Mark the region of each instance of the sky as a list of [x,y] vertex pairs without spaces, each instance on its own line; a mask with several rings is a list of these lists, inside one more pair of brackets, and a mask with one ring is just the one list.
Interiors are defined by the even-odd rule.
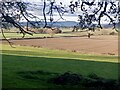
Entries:
[[[73,15],[69,13],[69,15],[67,14],[66,13],[64,17],[63,15],[64,20],[62,19],[58,20],[61,21],[78,21],[78,19],[77,15]],[[56,4],[59,4],[61,2],[65,5],[70,5],[70,1],[74,1],[74,2],[79,0],[56,0]],[[37,17],[44,19],[44,17],[39,15],[41,14],[39,13],[43,13],[39,11],[31,11],[29,12],[33,13],[37,15]],[[101,21],[103,24],[107,24],[110,20],[106,17],[103,17]],[[23,0],[21,1],[27,2],[36,3],[42,1],[40,0]],[[54,16],[54,20],[57,21],[60,17],[58,13],[54,13],[57,15]],[[49,19],[49,16],[47,16],[47,19]],[[94,0],[90,0],[88,1],[92,1]],[[79,11],[78,15],[80,13]],[[97,1],[99,0],[95,0]],[[47,1],[48,0],[46,0],[46,1]],[[105,1],[106,1],[107,0],[105,0]],[[112,1],[113,1],[114,0],[112,0]],[[106,20],[106,21],[105,22],[105,20]]]
[[[63,2],[67,3],[71,1],[76,1],[74,0],[56,0],[56,2],[62,2],[65,3]],[[24,0],[22,1],[33,2],[40,2],[42,0]],[[46,1],[47,1],[48,0],[46,0]]]
[[[67,4],[71,1],[82,1],[80,0],[54,0],[57,2],[62,2],[66,4]],[[23,0],[21,1],[32,2],[40,2],[42,0]],[[96,1],[108,1],[106,0],[95,0]],[[87,0],[90,1],[88,2],[94,1],[92,0]],[[111,1],[117,1],[115,0],[108,0]],[[88,1],[86,0],[84,0],[86,1]],[[46,1],[47,1],[48,0],[46,0]],[[118,0],[118,1],[119,1],[120,0]]]
[[[73,15],[73,14],[71,14],[69,13],[69,14],[66,14],[63,16],[64,20],[63,19],[60,19],[60,17],[59,14],[57,12],[55,13],[56,15],[54,16],[54,20],[57,21],[58,19],[60,19],[59,21],[78,21],[78,17],[76,16],[82,12],[77,13]],[[63,5],[70,5],[70,1],[73,1],[74,2],[79,0],[56,0],[56,4],[59,4],[61,2],[63,3]],[[34,3],[40,4],[38,2],[43,1],[43,0],[7,0],[7,1],[24,1],[24,2],[29,2],[33,4]],[[42,16],[40,15],[42,12],[37,10],[34,11],[28,11],[32,13],[41,19],[44,19],[43,15]],[[107,24],[110,20],[107,18],[105,17],[102,18],[101,22],[104,24]],[[88,0],[89,2],[94,0]],[[49,16],[47,16],[47,19],[49,19]],[[5,1],[5,0],[0,0],[0,1]],[[100,1],[100,0],[95,0],[95,1]],[[111,1],[116,1],[116,0],[111,0]],[[49,1],[49,0],[46,0],[46,1]],[[21,20],[24,21],[24,19]],[[104,0],[102,0],[103,2]],[[107,20],[105,21],[105,20]],[[81,1],[81,0],[80,0]],[[105,1],[106,1],[106,0]],[[41,3],[42,3],[42,2]]]

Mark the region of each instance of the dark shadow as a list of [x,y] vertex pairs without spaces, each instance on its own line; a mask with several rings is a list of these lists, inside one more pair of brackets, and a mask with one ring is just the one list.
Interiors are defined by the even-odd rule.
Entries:
[[[15,85],[14,82],[16,82],[18,86],[19,84],[19,79],[21,82],[20,84],[22,84],[22,82],[27,82],[25,83],[30,82],[31,84],[38,83],[38,84],[35,84],[36,86],[33,86],[35,87],[38,85],[43,83],[46,85],[52,84],[51,83],[47,81],[51,80],[51,78],[56,78],[54,77],[59,76],[68,71],[73,72],[77,73],[75,74],[80,74],[84,75],[86,71],[88,76],[89,72],[90,73],[95,73],[96,75],[94,75],[95,74],[89,76],[91,78],[99,78],[96,76],[97,74],[99,76],[108,75],[114,73],[115,73],[116,68],[114,68],[118,65],[114,63],[101,62],[89,61],[69,59],[60,58],[56,58],[38,57],[33,57],[23,56],[11,55],[7,55],[3,54],[2,60],[3,76],[3,85],[5,86],[9,83],[14,83],[11,85]],[[94,84],[96,85],[93,79],[92,84],[90,87]],[[86,85],[89,85],[89,80],[87,79],[88,80]],[[72,74],[75,79],[77,80],[75,75]],[[7,74],[11,74],[12,75],[7,75]],[[114,81],[110,82],[110,84]],[[8,82],[7,84],[4,82]],[[109,84],[108,82],[107,86]],[[54,87],[54,82],[53,85]],[[111,78],[110,76],[109,78]],[[68,79],[70,79],[69,77]],[[55,85],[57,85],[56,83]]]
[[41,81],[41,80],[45,81],[45,80],[55,76],[59,73],[54,73],[40,70],[36,70],[38,71],[22,71],[17,73],[18,75],[24,79],[34,80]]

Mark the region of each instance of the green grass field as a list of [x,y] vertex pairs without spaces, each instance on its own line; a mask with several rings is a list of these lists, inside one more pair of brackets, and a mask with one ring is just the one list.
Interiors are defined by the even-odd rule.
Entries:
[[[61,36],[76,36],[76,33],[73,33],[71,32],[72,31],[72,29],[68,29],[68,28],[66,29],[66,28],[62,28],[62,31],[63,33],[60,33],[60,34],[54,34],[54,35],[51,35],[51,34],[35,34],[33,33],[33,36],[32,35],[26,34],[24,38],[35,38],[35,37],[50,37],[53,36],[53,37],[61,37]],[[4,34],[6,36],[7,39],[10,39],[10,38],[22,38],[23,34],[17,33],[17,31],[19,31],[18,29],[15,28],[11,28],[11,30],[5,30],[5,31],[9,31],[7,33],[6,32]],[[2,33],[0,33],[0,39],[4,39],[4,37],[3,36]],[[14,31],[12,32],[12,31]],[[11,31],[11,32],[10,31]],[[14,33],[13,33],[14,32]],[[78,35],[77,35],[78,36]]]
[[[26,34],[24,38],[31,38],[35,37],[33,38],[38,37],[52,37],[50,36],[55,37],[61,37],[65,36],[63,37],[74,36],[84,36],[88,34],[87,32],[79,32],[80,30],[80,28],[78,32],[72,32],[73,28],[60,28],[62,31],[62,33],[52,35],[50,34],[34,34],[33,32],[33,36]],[[16,28],[12,28],[9,30],[5,29],[4,32],[5,30],[4,35],[5,35],[7,39],[14,38],[22,38],[23,35],[19,33],[16,32],[20,30]],[[105,29],[98,31],[97,29],[96,31],[91,33],[91,34],[98,35],[108,35],[112,32],[118,33],[110,28],[109,29]],[[4,36],[3,38],[2,33],[0,33],[0,39],[4,39]]]
[[[23,35],[22,34],[12,33],[4,33],[7,39],[14,38],[22,38]],[[29,38],[42,37],[51,37],[51,35],[49,34],[33,34],[33,36],[31,35],[25,34],[27,35],[23,38]],[[54,37],[67,36],[76,36],[74,34],[70,34],[70,33],[65,34],[61,33],[63,34],[56,34],[52,36]],[[0,39],[4,39],[4,38],[0,32]]]
[[58,85],[59,86],[47,82],[49,79],[57,75],[57,74],[61,74],[66,72],[68,71],[86,76],[89,74],[94,73],[101,77],[109,79],[118,79],[118,67],[117,56],[102,56],[90,55],[86,55],[78,53],[65,51],[59,50],[53,50],[42,48],[37,48],[22,46],[15,46],[15,48],[12,48],[8,45],[0,45],[0,46],[2,50],[2,59],[3,81],[3,88],[46,88],[61,87]]

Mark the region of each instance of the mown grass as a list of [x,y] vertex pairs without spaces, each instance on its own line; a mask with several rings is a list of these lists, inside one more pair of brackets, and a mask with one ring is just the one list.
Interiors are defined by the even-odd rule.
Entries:
[[[54,35],[48,34],[37,34],[33,33],[33,36],[28,34],[26,34],[24,38],[29,38],[42,37],[55,37],[68,36],[75,36],[76,34],[71,33],[70,29],[68,33],[68,29],[67,28],[67,32],[65,28],[63,31],[63,33],[57,34],[52,34]],[[5,31],[4,35],[5,35],[7,39],[14,38],[22,38],[23,36],[24,35],[16,32],[8,32],[6,33]],[[3,38],[2,33],[0,33],[0,39],[4,39],[4,36]],[[11,31],[13,31],[12,29]]]
[[[3,72],[3,87],[6,88],[15,88],[13,87],[20,88],[47,88],[60,87],[62,86],[55,85],[47,82],[48,80],[58,74],[61,74],[68,71],[86,76],[91,73],[94,73],[101,77],[105,78],[114,79],[118,79],[118,69],[117,56],[100,56],[88,55],[84,55],[77,53],[70,52],[58,50],[53,50],[41,48],[36,48],[20,46],[16,46],[16,48],[12,48],[8,45],[3,45],[2,48],[2,62],[3,68],[2,66]],[[41,73],[37,73],[38,71],[41,72],[45,72],[48,74]],[[36,79],[36,77],[38,78],[40,79]]]
[[[68,36],[75,36],[75,34],[67,33],[63,33],[59,34],[53,34],[55,35],[47,34],[33,34],[33,36],[28,34],[26,34],[24,38],[29,38],[42,37],[55,37]],[[4,35],[5,35],[7,39],[16,38],[22,38],[23,36],[23,34],[17,33],[4,33]],[[4,38],[0,32],[0,39],[4,39]]]
[[58,58],[64,58],[71,59],[82,60],[80,59],[85,60],[97,61],[104,62],[111,62],[118,63],[118,58],[117,56],[113,56],[99,55],[82,54],[75,52],[66,51],[62,50],[56,50],[44,48],[39,48],[35,47],[37,48],[32,47],[22,46],[16,46],[12,45],[16,48],[11,48],[10,45],[3,44],[5,45],[0,44],[0,47],[2,47],[2,52],[3,54],[12,55],[23,56],[38,57],[43,57]]

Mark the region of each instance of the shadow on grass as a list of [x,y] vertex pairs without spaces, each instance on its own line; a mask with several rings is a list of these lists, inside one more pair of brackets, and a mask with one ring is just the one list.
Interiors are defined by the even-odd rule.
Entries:
[[[101,76],[105,78],[110,78],[114,79],[117,78],[118,71],[116,70],[117,68],[117,64],[115,63],[100,62],[92,61],[76,60],[72,59],[56,58],[37,57],[20,56],[14,55],[7,55],[3,54],[2,60],[3,74],[3,83],[4,87],[10,87],[17,85],[18,85],[19,88],[20,86],[27,87],[38,87],[44,83],[46,88],[49,85],[51,87],[49,83],[48,82],[50,79],[60,75],[68,71],[79,74],[86,75],[86,76],[93,72],[94,73],[97,75]],[[21,83],[18,82],[21,81]],[[92,77],[91,75],[90,77]],[[10,86],[9,85],[10,83]]]
[[48,80],[48,79],[57,75],[59,74],[57,73],[55,73],[43,71],[41,70],[42,71],[39,70],[37,71],[28,71],[18,72],[17,74],[24,79],[26,79],[38,81],[43,81]]
[[84,76],[74,73],[69,72],[65,72],[64,74],[53,73],[44,71],[25,71],[23,72],[18,72],[18,73],[22,78],[31,80],[44,81],[47,83],[55,85],[55,86],[58,85],[65,88],[69,87],[70,89],[70,87],[73,88],[78,87],[76,88],[86,87],[86,89],[89,88],[96,88],[96,90],[99,90],[99,88],[104,88],[101,90],[119,90],[118,87],[119,89],[119,85],[117,81],[112,79],[105,79],[101,77],[100,77],[93,73],[88,75],[89,76]]

